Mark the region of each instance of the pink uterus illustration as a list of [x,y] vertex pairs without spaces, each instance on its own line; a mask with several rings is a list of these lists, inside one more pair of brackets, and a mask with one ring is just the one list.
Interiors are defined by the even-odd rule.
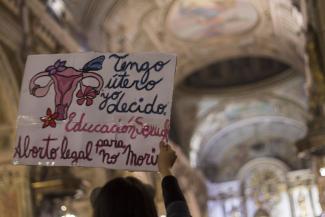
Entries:
[[[48,118],[53,119],[54,116],[56,120],[63,120],[67,119],[68,111],[73,99],[73,95],[78,86],[80,87],[76,97],[78,97],[77,104],[81,105],[85,100],[86,106],[90,106],[95,98],[103,87],[103,78],[98,74],[89,70],[99,70],[102,68],[102,64],[105,58],[104,56],[100,56],[86,63],[84,67],[80,70],[76,69],[72,67],[65,67],[66,61],[57,60],[54,65],[48,66],[45,70],[34,75],[31,79],[29,85],[29,90],[31,95],[38,97],[42,97],[46,96],[50,89],[53,84],[54,87],[55,95],[54,99],[55,103],[55,110],[54,115],[41,118],[43,122]],[[88,86],[83,84],[83,80],[87,78],[92,78],[96,80],[98,84],[97,86]],[[36,83],[38,79],[44,77],[51,77],[50,81],[46,85],[42,86]],[[50,112],[48,108],[48,113]],[[54,127],[57,125],[51,126]],[[44,126],[47,127],[48,125]]]

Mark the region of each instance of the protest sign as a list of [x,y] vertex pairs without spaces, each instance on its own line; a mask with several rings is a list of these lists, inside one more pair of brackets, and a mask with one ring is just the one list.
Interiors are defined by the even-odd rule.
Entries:
[[17,138],[13,156],[14,164],[58,166],[68,166],[103,167],[117,169],[152,171],[157,170],[157,156],[159,152],[159,142],[168,140],[169,123],[173,88],[173,81],[176,64],[176,56],[172,54],[154,53],[139,53],[133,54],[111,53],[92,53],[85,53],[44,55],[32,55],[27,58],[21,92],[19,111],[17,122]]

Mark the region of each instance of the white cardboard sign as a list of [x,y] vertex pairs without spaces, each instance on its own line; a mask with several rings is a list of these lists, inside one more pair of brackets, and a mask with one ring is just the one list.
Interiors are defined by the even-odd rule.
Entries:
[[117,169],[152,171],[157,170],[157,156],[159,152],[159,142],[168,140],[169,123],[173,89],[173,81],[176,64],[176,56],[172,54],[154,53],[137,53],[133,54],[117,53],[92,53],[85,53],[44,55],[33,55],[29,56],[26,63],[21,92],[19,115],[17,121],[17,138],[14,153],[14,163],[32,165],[103,167]]

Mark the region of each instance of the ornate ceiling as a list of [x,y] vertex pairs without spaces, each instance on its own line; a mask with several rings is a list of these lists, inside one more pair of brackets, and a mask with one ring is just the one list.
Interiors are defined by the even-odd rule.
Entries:
[[[5,115],[0,116],[0,136],[1,145],[8,144],[13,140],[14,124],[16,113],[19,81],[24,62],[23,58],[27,53],[76,52],[87,50],[118,52],[155,51],[177,53],[178,65],[175,80],[171,139],[176,142],[189,159],[204,175],[210,181],[217,182],[241,179],[239,174],[246,173],[244,165],[259,159],[267,157],[278,160],[289,170],[305,168],[306,163],[297,158],[294,143],[306,134],[307,127],[306,123],[310,118],[307,109],[308,96],[304,85],[309,77],[304,49],[305,41],[306,22],[303,18],[304,10],[299,11],[295,6],[300,6],[300,0],[294,1],[294,6],[290,0],[104,0],[69,0],[43,1],[35,0],[23,1],[22,6],[15,1],[2,0],[4,7],[0,7],[0,55],[0,64],[6,73],[0,81],[0,99]],[[196,178],[189,165],[189,161],[182,156],[181,166],[175,168],[182,173],[180,180],[187,186],[193,185],[188,180],[189,175]],[[82,177],[104,177],[106,172],[95,170],[90,174],[87,169],[82,170],[76,169],[74,175]],[[56,5],[57,14],[46,2],[63,2],[62,6]],[[11,156],[1,148],[0,159],[8,160]],[[202,191],[202,186],[195,189],[195,193]],[[9,95],[7,89],[13,90]],[[9,155],[3,158],[2,153]]]
[[[179,143],[184,151],[191,154],[192,163],[197,165],[212,180],[224,180],[233,178],[233,174],[228,174],[229,169],[219,162],[226,162],[239,154],[241,149],[249,150],[240,159],[238,166],[257,156],[271,155],[280,158],[286,153],[294,156],[293,143],[305,134],[307,115],[307,97],[304,87],[305,59],[304,47],[305,41],[304,35],[305,23],[301,14],[292,4],[290,0],[201,0],[139,0],[135,1],[127,0],[88,0],[82,1],[67,0],[63,1],[47,1],[47,6],[59,24],[68,32],[60,32],[56,25],[45,15],[45,11],[34,1],[27,1],[32,13],[42,18],[33,23],[33,32],[53,48],[63,46],[69,51],[76,50],[91,50],[116,52],[157,51],[178,53],[178,65],[175,77],[175,87],[172,131],[172,139]],[[251,148],[257,144],[266,147],[263,154],[254,155]],[[282,155],[273,151],[274,141],[281,141]],[[287,164],[294,165],[297,159],[288,159]],[[210,172],[223,166],[225,171]],[[215,157],[222,150],[225,155]],[[292,136],[290,140],[280,133]],[[45,36],[50,32],[54,37]],[[274,128],[283,130],[274,132]],[[237,141],[230,140],[236,136]],[[34,38],[26,39],[26,43]]]
[[[289,1],[270,1],[266,0],[226,1],[148,1],[143,0],[135,2],[123,1],[117,4],[106,19],[104,24],[108,39],[108,49],[116,51],[126,50],[141,51],[155,50],[173,52],[177,53],[179,58],[178,65],[178,72],[175,79],[177,84],[190,74],[218,61],[233,59],[238,57],[257,56],[278,60],[290,65],[299,71],[303,71],[303,41],[304,35],[302,34],[303,28],[301,21],[301,16],[293,7]],[[237,10],[243,10],[240,17]],[[254,11],[253,15],[247,15],[250,11]]]
[[[235,178],[236,173],[244,163],[256,157],[269,156],[285,159],[288,154],[293,157],[286,160],[287,166],[301,165],[300,161],[295,157],[293,143],[306,134],[307,106],[307,96],[304,88],[305,58],[304,48],[305,40],[304,36],[305,24],[302,15],[289,0],[238,0],[220,1],[206,0],[202,1],[190,0],[159,0],[151,1],[147,0],[131,1],[116,1],[108,11],[103,23],[104,34],[97,41],[105,38],[106,46],[99,49],[118,52],[133,51],[157,51],[177,53],[178,59],[173,114],[173,139],[178,142],[185,151],[191,154],[192,163],[198,166],[211,181],[223,181]],[[258,153],[251,147],[258,147],[260,143],[264,148]],[[238,159],[238,165],[231,162],[234,158]],[[233,164],[233,168],[226,165]]]
[[[242,159],[242,164],[255,156],[270,155],[280,158],[285,154],[276,154],[271,147],[280,140],[283,153],[293,155],[292,143],[304,135],[306,130],[307,110],[307,96],[304,88],[305,78],[305,23],[303,16],[290,0],[136,0],[91,0],[79,1],[73,0],[55,1],[63,3],[57,14],[51,5],[47,6],[62,29],[51,20],[44,9],[34,0],[27,3],[31,11],[38,19],[33,20],[30,32],[38,36],[16,40],[39,45],[38,40],[43,41],[52,49],[60,52],[65,51],[89,50],[117,52],[156,51],[177,53],[178,63],[175,79],[175,87],[172,131],[172,139],[179,143],[184,151],[191,154],[192,163],[198,165],[211,180],[219,180],[232,179],[233,175],[223,172],[210,173],[201,162],[209,162],[209,167],[216,168],[223,166],[220,162],[227,162],[239,153],[241,148],[249,150],[258,143],[270,152],[258,155],[252,155],[250,150]],[[8,44],[17,50],[17,45],[9,40]],[[297,159],[288,159],[288,165],[294,164]],[[225,156],[216,157],[221,149]],[[39,47],[34,51],[41,52],[46,51]],[[239,141],[233,141],[231,137],[236,137]],[[287,139],[287,134],[293,137]]]

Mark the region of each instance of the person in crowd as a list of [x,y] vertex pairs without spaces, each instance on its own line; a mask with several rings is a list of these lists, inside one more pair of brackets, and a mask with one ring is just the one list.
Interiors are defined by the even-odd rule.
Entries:
[[[138,179],[134,177],[118,177],[106,183],[102,188],[98,188],[93,191],[91,195],[91,201],[93,208],[93,217],[158,217],[157,211],[155,206],[153,188],[143,183]],[[162,181],[161,183],[165,207],[166,207],[167,217],[191,217],[186,201],[182,192],[179,187],[177,179],[172,174],[171,169],[177,157],[174,150],[167,144],[160,142],[160,152],[158,158],[158,166]]]

